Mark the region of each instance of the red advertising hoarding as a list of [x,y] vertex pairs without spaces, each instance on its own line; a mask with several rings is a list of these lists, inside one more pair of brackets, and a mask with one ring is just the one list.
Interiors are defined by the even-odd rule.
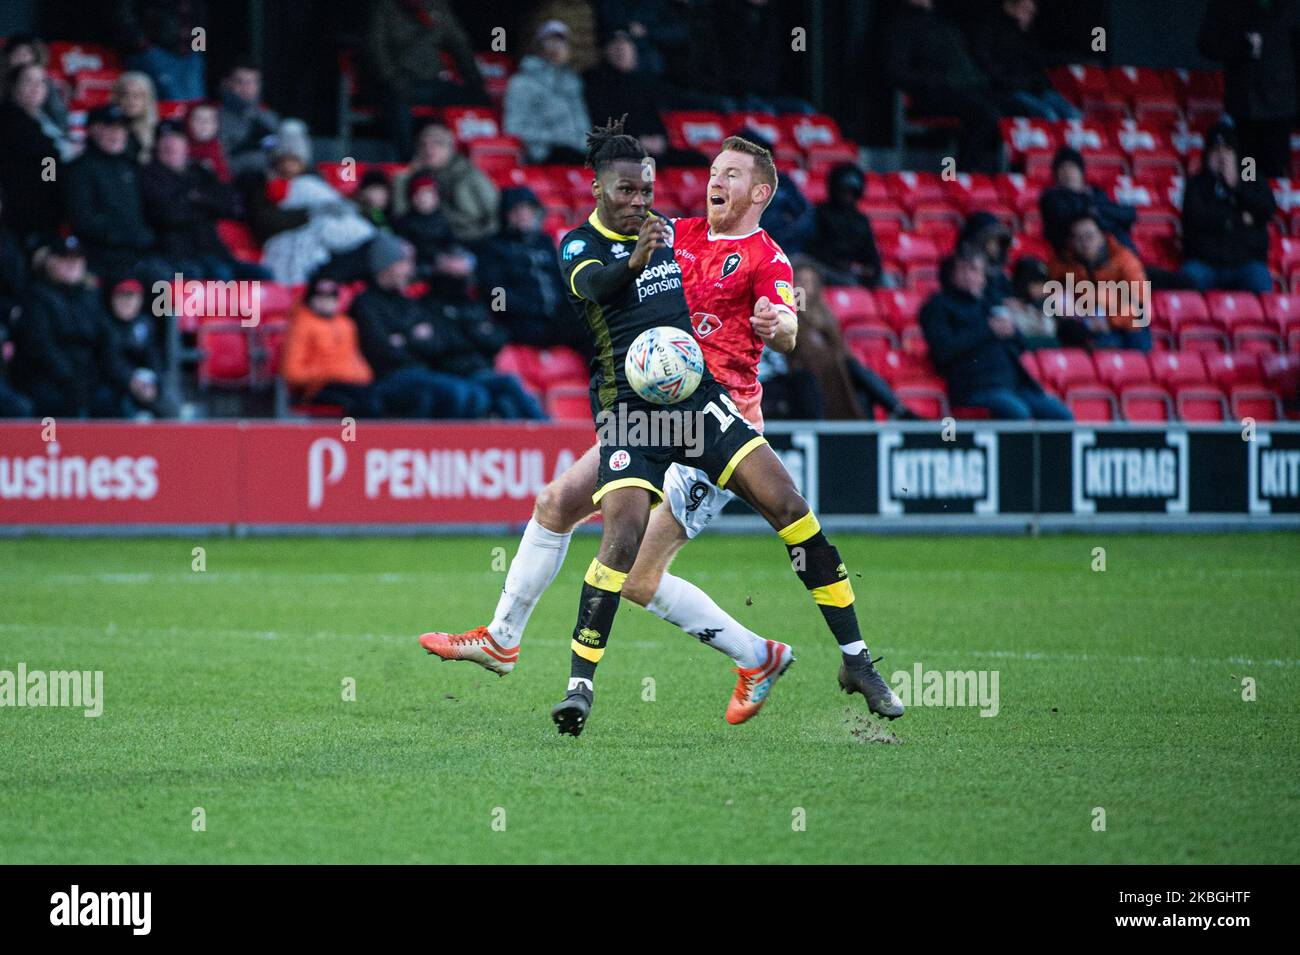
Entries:
[[536,493],[595,441],[592,426],[485,423],[357,423],[348,429],[338,424],[259,422],[191,423],[55,423],[53,430],[34,422],[0,424],[0,525],[287,525],[520,523],[528,519]]

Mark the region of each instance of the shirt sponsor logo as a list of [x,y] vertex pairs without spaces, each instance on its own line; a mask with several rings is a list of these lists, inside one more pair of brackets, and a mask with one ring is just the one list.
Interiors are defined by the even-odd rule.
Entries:
[[697,312],[692,314],[691,319],[696,336],[702,338],[721,328],[722,321],[715,315],[709,313]]
[[645,268],[637,278],[635,283],[638,303],[643,301],[650,295],[675,289],[680,290],[682,286],[681,269],[675,260],[669,259],[656,265]]

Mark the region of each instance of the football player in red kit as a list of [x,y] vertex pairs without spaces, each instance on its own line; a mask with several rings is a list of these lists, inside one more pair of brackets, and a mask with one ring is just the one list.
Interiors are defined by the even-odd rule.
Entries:
[[[729,137],[711,166],[705,218],[677,218],[666,231],[682,276],[691,323],[710,372],[732,395],[735,411],[760,432],[763,424],[758,364],[764,346],[786,353],[794,348],[797,330],[792,268],[784,253],[759,225],[761,214],[778,187],[777,172],[769,150],[738,137]],[[734,495],[710,482],[704,472],[675,463],[669,469],[662,488],[668,506],[654,509],[634,565],[622,585],[622,595],[734,659],[739,677],[725,715],[728,723],[742,723],[758,713],[776,681],[794,660],[790,645],[756,635],[725,612],[703,590],[667,572],[676,553],[720,512]],[[502,676],[514,668],[527,619],[562,565],[572,530],[598,510],[592,499],[599,467],[598,447],[594,447],[541,492],[512,563],[492,623],[460,634],[437,632],[422,635],[421,646],[446,660],[470,660]],[[863,640],[840,647],[844,660],[838,680],[845,692],[862,694],[873,712],[891,719],[903,714],[901,702],[873,667]]]

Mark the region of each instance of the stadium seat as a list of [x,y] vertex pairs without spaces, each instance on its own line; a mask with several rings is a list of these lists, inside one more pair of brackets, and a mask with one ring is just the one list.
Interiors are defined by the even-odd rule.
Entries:
[[706,111],[669,111],[660,115],[669,134],[670,143],[675,149],[692,150],[712,157],[728,133],[721,113]]
[[1041,382],[1042,378],[1039,363],[1035,352],[1027,350],[1020,353],[1020,359],[1022,366],[1035,380]]
[[900,385],[894,389],[900,401],[920,417],[931,420],[937,420],[947,416],[949,412],[949,407],[946,392],[941,381],[934,380],[927,382],[913,382]]
[[589,364],[577,350],[568,347],[558,346],[539,350],[536,356],[536,369],[541,381],[550,387],[560,382],[570,382],[575,381],[588,382],[590,375]]
[[536,397],[542,396],[546,389],[546,381],[542,366],[539,350],[525,345],[510,344],[505,346],[498,352],[494,362],[494,367],[497,372],[513,374],[521,381],[526,389]]
[[1280,420],[1282,416],[1282,405],[1275,393],[1261,385],[1238,385],[1230,390],[1230,405],[1232,417],[1238,422],[1250,417],[1256,421],[1271,422]]
[[1300,328],[1300,296],[1283,293],[1266,293],[1260,296],[1260,300],[1266,319],[1273,324],[1278,332],[1284,336],[1293,328]]
[[1207,372],[1212,383],[1227,393],[1235,386],[1251,384],[1255,386],[1263,382],[1258,356],[1251,353],[1229,353],[1204,355]]
[[867,365],[874,369],[892,386],[919,381],[924,382],[929,381],[935,377],[933,369],[928,361],[913,354],[893,349]]
[[1200,354],[1193,352],[1187,353],[1175,352],[1153,352],[1148,357],[1155,381],[1171,392],[1182,386],[1208,383],[1209,379],[1204,360]]
[[484,87],[490,98],[499,105],[503,98],[510,78],[515,70],[515,62],[513,57],[506,53],[491,51],[475,52],[475,61],[484,82]]
[[1208,323],[1184,323],[1174,335],[1179,351],[1193,351],[1205,353],[1217,353],[1227,351],[1231,345],[1227,335],[1216,326]]
[[1146,354],[1132,349],[1102,349],[1094,352],[1092,357],[1097,371],[1098,380],[1117,393],[1127,386],[1136,384],[1149,383],[1153,380],[1150,366]]
[[197,330],[197,347],[200,353],[197,373],[199,387],[205,390],[212,387],[239,388],[250,386],[252,379],[249,336],[237,321],[223,321],[204,322]]
[[1110,70],[1108,74],[1109,87],[1112,91],[1126,100],[1134,117],[1139,121],[1163,125],[1171,125],[1181,119],[1182,112],[1178,96],[1170,77],[1160,70],[1148,67],[1121,66]]
[[882,322],[873,320],[868,322],[857,324],[844,329],[843,336],[846,349],[863,364],[873,368],[881,362],[886,354],[900,347],[899,341],[894,331]]
[[1102,385],[1094,384],[1071,387],[1067,391],[1064,400],[1077,421],[1101,423],[1115,421],[1119,417],[1114,395],[1110,390]]
[[1239,323],[1253,323],[1262,324],[1265,318],[1261,304],[1255,294],[1249,292],[1231,291],[1207,291],[1205,295],[1205,303],[1210,316],[1229,332]]
[[886,173],[883,178],[893,199],[908,210],[914,209],[917,205],[925,203],[943,202],[945,197],[942,181],[936,173],[909,171]]
[[916,324],[920,311],[928,296],[914,289],[879,289],[875,293],[879,315],[894,329],[901,332],[904,328]]
[[218,236],[234,257],[242,262],[260,263],[261,253],[250,228],[242,221],[231,219],[218,220],[216,227]]
[[1037,357],[1043,383],[1049,385],[1059,393],[1064,394],[1071,386],[1097,383],[1098,378],[1097,373],[1092,361],[1087,352],[1078,348],[1053,348],[1038,350]]
[[557,421],[589,422],[593,419],[588,388],[580,384],[558,385],[547,391],[545,397],[545,409],[548,416]]
[[871,291],[860,286],[834,286],[825,288],[825,297],[828,305],[842,328],[863,324],[875,320],[879,317],[876,300]]
[[1215,423],[1224,421],[1228,411],[1227,403],[1222,391],[1215,387],[1203,385],[1188,385],[1178,388],[1174,395],[1178,417],[1183,421],[1191,423]]
[[1154,316],[1176,333],[1182,323],[1209,323],[1210,315],[1203,296],[1197,291],[1157,291],[1152,293],[1152,303]]
[[1165,422],[1173,417],[1172,403],[1168,393],[1161,387],[1151,384],[1136,384],[1125,387],[1120,393],[1120,409],[1123,420],[1131,422]]

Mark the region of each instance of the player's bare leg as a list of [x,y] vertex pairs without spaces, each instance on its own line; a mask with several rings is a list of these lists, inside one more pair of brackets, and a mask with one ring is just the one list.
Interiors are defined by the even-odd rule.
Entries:
[[634,486],[617,488],[604,495],[600,504],[604,523],[601,545],[585,576],[571,646],[571,671],[564,700],[552,709],[552,717],[560,733],[576,736],[581,733],[590,714],[594,693],[594,675],[607,643],[616,615],[624,582],[633,566],[650,516],[652,497],[646,489]]
[[599,462],[598,448],[593,446],[562,474],[543,489],[535,503],[534,513],[526,527],[508,572],[492,623],[461,633],[431,632],[420,636],[421,647],[445,660],[469,660],[503,676],[514,668],[518,658],[520,641],[529,616],[563,564],[573,529],[595,513],[592,493],[597,481]]
[[672,560],[689,539],[685,530],[666,505],[653,511],[635,563],[624,584],[622,595],[733,659],[739,676],[725,715],[728,723],[739,724],[755,716],[769,697],[772,688],[794,660],[792,649],[786,644],[764,639],[746,628],[720,608],[705,592],[693,584],[667,572]]
[[790,555],[792,567],[811,594],[841,650],[842,664],[839,673],[839,684],[846,693],[862,693],[872,712],[890,719],[903,715],[902,703],[875,669],[859,630],[852,588],[837,549],[826,539],[815,516],[795,487],[790,476],[770,446],[762,443],[740,460],[726,486],[753,506],[780,535]]

